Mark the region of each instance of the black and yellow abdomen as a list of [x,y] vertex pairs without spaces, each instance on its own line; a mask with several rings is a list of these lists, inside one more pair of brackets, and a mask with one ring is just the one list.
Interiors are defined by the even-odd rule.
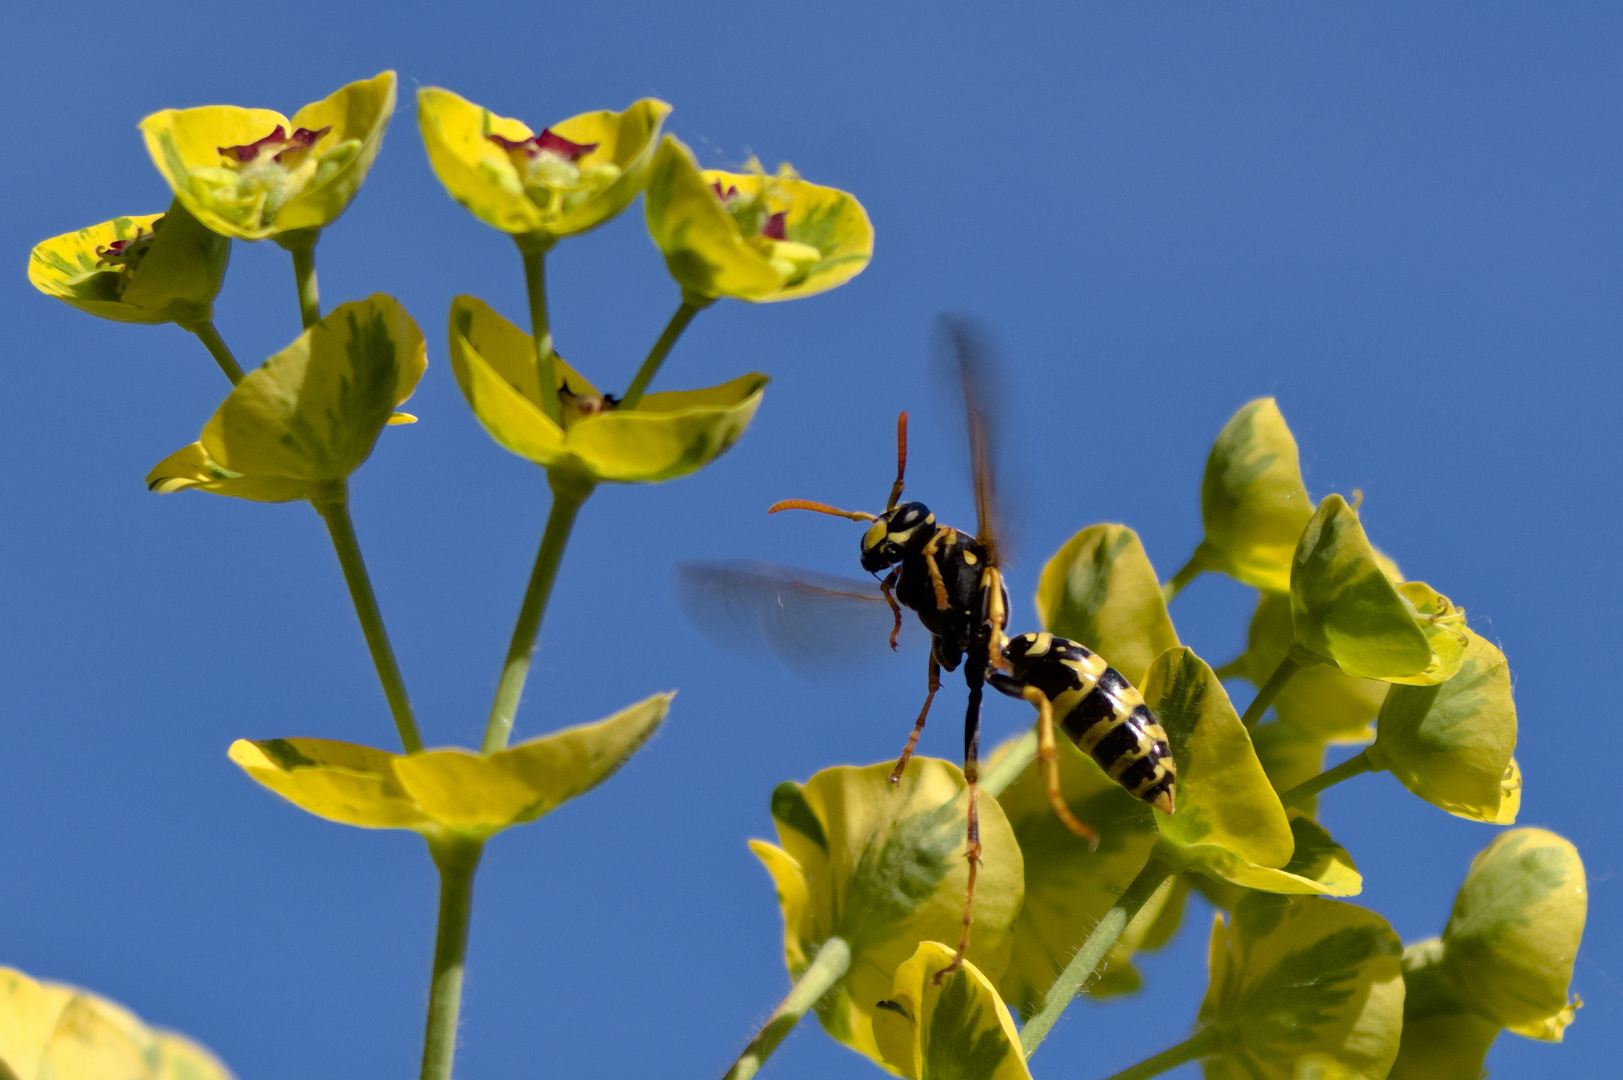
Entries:
[[1176,768],[1164,728],[1145,704],[1139,691],[1099,656],[1077,642],[1044,632],[1011,638],[1004,653],[1011,667],[1012,682],[1036,688],[1050,701],[1056,725],[1110,777],[1136,797],[1168,813],[1174,812]]

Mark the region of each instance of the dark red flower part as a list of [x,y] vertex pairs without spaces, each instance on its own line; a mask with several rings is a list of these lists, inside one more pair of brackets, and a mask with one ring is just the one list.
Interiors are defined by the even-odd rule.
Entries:
[[96,249],[96,253],[99,258],[105,258],[109,256],[117,256],[122,255],[125,249],[131,242],[129,239],[114,241],[107,245]]
[[780,211],[769,216],[762,228],[760,235],[771,240],[782,241],[786,240],[786,211]]
[[232,158],[239,164],[251,163],[268,151],[274,153],[274,160],[280,162],[285,153],[309,149],[321,138],[331,131],[330,125],[317,130],[297,127],[290,136],[286,134],[283,126],[277,125],[271,133],[252,143],[226,147],[217,147],[217,152],[223,156]]
[[720,181],[713,181],[709,186],[719,200],[725,203],[739,194],[736,186],[730,185],[724,190]]
[[554,133],[549,129],[544,129],[540,134],[521,140],[512,140],[496,134],[491,134],[486,137],[507,152],[522,151],[526,157],[532,159],[544,152],[550,153],[574,163],[597,149],[599,143],[576,143]]

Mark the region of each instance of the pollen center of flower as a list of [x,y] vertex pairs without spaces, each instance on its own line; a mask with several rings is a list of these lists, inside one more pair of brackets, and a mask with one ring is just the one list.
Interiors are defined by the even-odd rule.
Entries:
[[318,145],[333,131],[330,125],[315,129],[299,127],[290,132],[279,124],[271,132],[249,143],[216,147],[222,161],[216,166],[191,169],[188,177],[194,194],[214,211],[244,227],[268,225],[282,206],[303,192],[324,183],[359,154],[360,140],[345,139],[318,150]]
[[714,181],[708,186],[737,225],[742,238],[782,276],[784,288],[803,282],[823,256],[816,246],[791,238],[788,220],[791,204],[786,182],[797,177],[787,165],[781,166],[778,175],[766,175],[757,160],[752,159],[748,165],[758,178],[757,190],[752,194],[742,193],[736,185]]
[[525,139],[513,140],[491,132],[485,136],[503,150],[516,171],[525,194],[542,210],[550,214],[565,213],[583,204],[618,179],[622,170],[611,161],[587,161],[601,144],[575,142],[548,129]]
[[95,249],[97,270],[117,273],[116,293],[121,297],[152,246],[157,231],[163,224],[164,218],[160,217],[154,221],[149,229],[139,229],[134,236],[113,241]]

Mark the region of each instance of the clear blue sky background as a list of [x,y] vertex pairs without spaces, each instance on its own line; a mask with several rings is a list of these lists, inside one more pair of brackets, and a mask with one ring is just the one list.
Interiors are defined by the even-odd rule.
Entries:
[[[1243,401],[1275,394],[1299,438],[1312,494],[1361,490],[1375,543],[1470,609],[1473,625],[1503,644],[1517,677],[1526,822],[1553,828],[1580,844],[1595,891],[1574,985],[1588,1002],[1562,1049],[1504,1036],[1488,1062],[1496,1077],[1615,1076],[1623,962],[1618,926],[1619,601],[1620,89],[1623,13],[1606,4],[435,4],[152,4],[17,5],[0,46],[0,113],[10,134],[0,185],[6,363],[0,367],[0,596],[0,962],[97,989],[208,1043],[247,1080],[415,1076],[434,917],[435,882],[418,838],[348,829],[306,816],[248,782],[224,757],[235,736],[320,735],[391,746],[394,734],[321,524],[308,508],[144,492],[145,470],[195,435],[227,388],[205,352],[180,330],[103,323],[33,293],[22,272],[33,242],[122,213],[160,212],[169,198],[134,129],[148,111],[219,102],[292,109],[389,66],[402,75],[401,109],[365,189],[318,249],[327,305],[387,290],[416,314],[431,345],[414,428],[391,429],[354,484],[357,527],[429,742],[476,740],[547,507],[543,476],[486,439],[455,390],[443,344],[449,298],[472,292],[522,321],[521,267],[510,242],[455,206],[426,168],[411,90],[437,84],[534,125],[655,94],[676,106],[668,126],[710,162],[737,165],[751,152],[859,194],[875,219],[878,254],[867,273],[833,294],[781,306],[717,305],[682,341],[660,384],[705,386],[756,368],[776,379],[746,440],[704,474],[658,488],[604,489],[588,505],[563,569],[517,734],[586,721],[661,688],[682,688],[666,730],[608,787],[492,844],[478,884],[460,1076],[717,1076],[787,987],[773,890],[744,840],[770,834],[767,795],[779,780],[894,755],[921,693],[917,656],[829,686],[737,661],[696,638],[667,584],[673,558],[738,555],[854,572],[857,531],[834,520],[765,518],[766,504],[789,495],[871,506],[885,496],[895,412],[928,413],[926,333],[942,307],[983,315],[1010,358],[1013,462],[1024,476],[1023,546],[1011,578],[1021,621],[1042,560],[1076,529],[1099,520],[1132,524],[1165,575],[1198,541],[1198,480],[1210,438]],[[1466,864],[1495,831],[1445,816],[1384,777],[1360,777],[1325,797],[1324,818],[1366,872],[1364,896],[1409,942],[1439,932]],[[624,385],[676,300],[637,209],[553,258],[555,326],[562,351],[606,385]],[[1204,987],[1207,913],[1196,908],[1173,948],[1145,960],[1146,995],[1073,1010],[1033,1064],[1040,1076],[1101,1077],[1182,1036]],[[291,272],[280,248],[237,245],[217,321],[242,359],[257,362],[298,333]],[[1207,577],[1174,605],[1183,637],[1217,663],[1241,648],[1248,591]],[[920,423],[910,488],[952,522],[973,517],[948,434]],[[879,1074],[809,1025],[768,1066],[780,1079]],[[1027,720],[1005,701],[988,709],[994,742]],[[955,755],[955,723],[927,732],[926,752]]]

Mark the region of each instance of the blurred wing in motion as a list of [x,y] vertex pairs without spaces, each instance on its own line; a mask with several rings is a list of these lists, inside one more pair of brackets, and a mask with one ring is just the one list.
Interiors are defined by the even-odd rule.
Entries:
[[937,383],[945,389],[943,395],[953,403],[951,411],[967,431],[967,451],[977,515],[977,538],[990,550],[994,565],[999,565],[1005,556],[999,495],[1005,490],[998,470],[1001,446],[999,421],[1003,418],[1002,381],[994,354],[980,325],[965,316],[945,314],[939,317],[936,344]]
[[[706,638],[736,654],[757,658],[769,655],[793,671],[805,677],[822,677],[856,671],[892,655],[887,643],[895,620],[875,581],[824,574],[762,561],[736,560],[714,561],[680,561],[673,566],[676,596],[685,615]],[[905,610],[898,650],[912,649],[925,636],[915,617]]]

